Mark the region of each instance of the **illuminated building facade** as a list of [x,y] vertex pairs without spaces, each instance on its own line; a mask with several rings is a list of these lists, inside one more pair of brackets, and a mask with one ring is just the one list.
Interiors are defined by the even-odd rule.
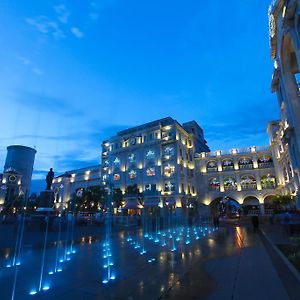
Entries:
[[300,94],[299,90],[300,82],[300,0],[294,0],[286,1],[280,0],[272,2],[269,13],[271,57],[274,61],[274,70],[272,78],[272,91],[277,94],[278,101],[280,108],[280,120],[269,124],[268,131],[270,139],[272,152],[276,162],[279,179],[279,183],[283,194],[291,193],[296,195],[297,205],[300,209],[299,181],[300,163]]
[[66,207],[67,203],[71,198],[73,194],[75,194],[80,197],[82,193],[87,187],[100,185],[101,183],[100,165],[93,166],[69,171],[53,179],[52,189],[55,195],[55,204],[56,208],[62,208]]
[[138,192],[143,193],[144,199],[143,205],[149,207],[170,205],[179,207],[191,200],[196,200],[197,196],[195,166],[195,152],[209,151],[203,135],[203,131],[195,121],[188,122],[181,125],[175,120],[169,117],[122,131],[108,140],[103,142],[102,149],[102,181],[104,185],[113,184],[114,189],[120,189],[125,196],[125,208],[137,208],[139,204],[136,195],[130,195],[130,187],[136,187]]
[[198,194],[200,202],[208,205],[215,201],[219,201],[225,198],[231,199],[237,201],[240,205],[257,206],[264,214],[264,205],[272,196],[276,194],[277,185],[277,181],[272,154],[268,147],[251,147],[243,149],[232,149],[228,151],[217,151],[208,153],[204,152],[196,155],[195,162],[196,162],[197,186]]

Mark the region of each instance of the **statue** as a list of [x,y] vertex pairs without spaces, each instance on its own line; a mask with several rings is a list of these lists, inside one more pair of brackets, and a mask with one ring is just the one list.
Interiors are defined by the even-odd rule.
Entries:
[[46,181],[47,185],[46,190],[51,190],[51,186],[54,178],[54,173],[52,168],[50,168],[50,170],[47,175],[46,177]]

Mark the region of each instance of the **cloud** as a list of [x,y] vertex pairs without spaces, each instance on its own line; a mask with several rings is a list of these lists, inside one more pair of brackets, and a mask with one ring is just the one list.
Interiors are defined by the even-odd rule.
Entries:
[[70,29],[74,36],[76,36],[77,38],[81,38],[85,35],[78,29],[80,28],[74,27],[73,27]]
[[58,19],[60,22],[65,24],[68,23],[68,18],[69,20],[70,13],[66,8],[64,4],[60,4],[56,6],[54,6],[54,9],[58,16]]
[[43,71],[39,68],[33,65],[35,64],[28,58],[23,56],[17,55],[17,59],[25,66],[29,67],[33,73],[40,76],[43,75]]
[[65,38],[65,35],[57,23],[46,16],[42,15],[41,15],[34,18],[26,18],[25,20],[28,24],[32,26],[41,33],[45,34],[49,34],[53,36],[56,40],[60,39]]
[[43,73],[39,68],[33,68],[32,70],[34,74],[35,72],[35,74],[40,76],[44,74]]
[[81,111],[76,110],[73,105],[69,105],[66,99],[61,98],[45,94],[30,91],[20,90],[15,93],[13,99],[17,104],[34,109],[35,110],[49,112],[54,112],[57,114],[61,114],[67,116],[78,115]]
[[24,65],[28,65],[31,64],[31,60],[25,57],[17,55],[17,59],[23,63]]

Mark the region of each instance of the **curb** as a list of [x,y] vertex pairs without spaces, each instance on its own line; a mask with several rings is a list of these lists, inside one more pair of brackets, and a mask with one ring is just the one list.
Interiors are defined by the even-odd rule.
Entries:
[[297,280],[300,285],[300,275],[296,268],[293,265],[281,252],[273,243],[267,235],[263,230],[260,230],[262,234],[265,239],[270,245],[272,248],[282,260]]

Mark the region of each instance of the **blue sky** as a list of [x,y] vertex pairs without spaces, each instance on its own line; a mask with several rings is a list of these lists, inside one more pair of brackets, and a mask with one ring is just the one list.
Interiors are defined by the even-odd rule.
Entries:
[[100,157],[101,141],[112,135],[118,130],[167,116],[171,116],[181,122],[194,119],[204,128],[207,141],[212,150],[267,144],[266,125],[269,120],[278,118],[277,98],[270,91],[272,64],[269,53],[267,10],[270,0],[217,1],[175,0],[160,0],[142,1],[134,0],[48,1],[30,0],[22,1],[0,0],[0,97],[1,117],[0,164],[4,165],[7,144],[22,144],[36,147],[37,151],[34,178],[41,178],[50,167],[54,167],[56,173],[97,163]]

